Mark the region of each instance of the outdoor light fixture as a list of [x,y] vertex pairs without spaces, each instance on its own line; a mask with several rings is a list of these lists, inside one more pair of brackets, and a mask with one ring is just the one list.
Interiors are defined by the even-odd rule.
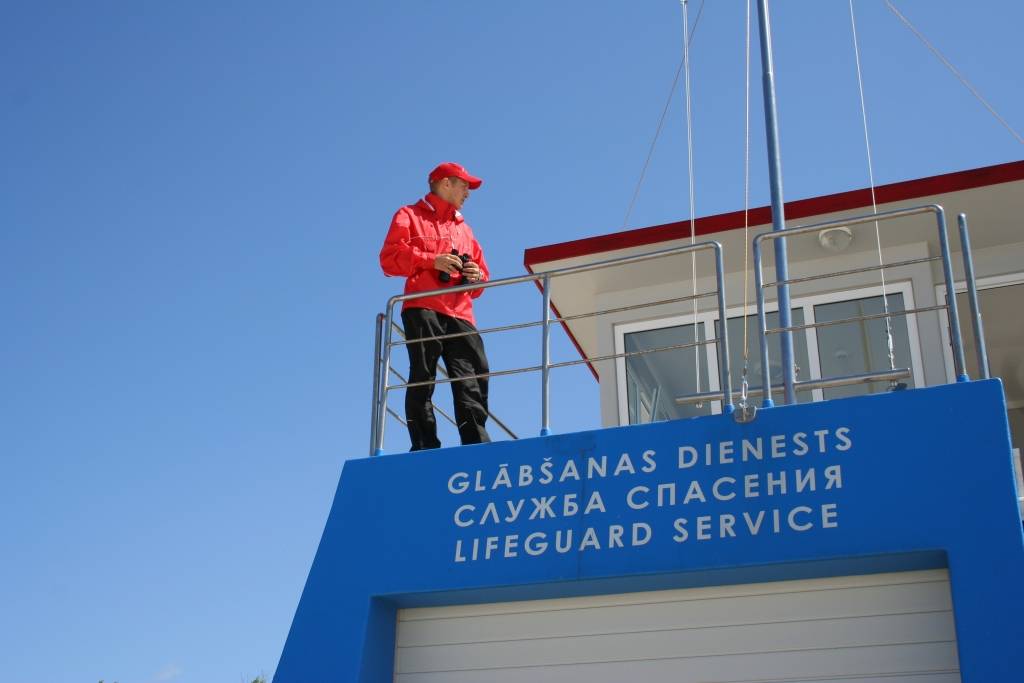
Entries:
[[853,238],[851,230],[844,226],[822,230],[818,234],[818,240],[820,244],[825,250],[836,253],[844,251],[851,243]]

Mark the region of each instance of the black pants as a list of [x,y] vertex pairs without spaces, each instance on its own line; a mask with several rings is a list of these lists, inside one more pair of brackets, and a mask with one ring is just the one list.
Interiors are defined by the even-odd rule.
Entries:
[[[482,340],[475,327],[466,321],[423,308],[408,308],[401,313],[407,340],[467,332],[474,332],[465,336],[407,344],[410,361],[410,383],[436,380],[437,361],[443,356],[448,375],[453,378],[483,374],[490,372]],[[490,438],[484,426],[488,415],[488,378],[452,381],[455,417],[462,444],[469,444],[489,442]],[[432,401],[435,384],[407,388],[405,399],[406,417],[413,451],[440,447]]]

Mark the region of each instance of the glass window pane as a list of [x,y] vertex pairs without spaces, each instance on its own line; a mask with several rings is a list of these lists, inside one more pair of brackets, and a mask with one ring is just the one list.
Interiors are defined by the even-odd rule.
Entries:
[[[728,326],[730,349],[730,374],[735,395],[739,396],[743,374],[744,316],[729,317]],[[762,384],[761,376],[762,370],[757,314],[746,315],[747,325],[748,369],[747,377],[749,389],[761,388]],[[810,379],[810,370],[805,331],[793,332],[795,375],[797,380]],[[769,356],[771,365],[770,374],[772,385],[781,385],[783,381],[781,358],[781,335],[771,333],[768,337]],[[805,323],[803,309],[793,309],[791,315],[792,325],[801,325]],[[779,312],[766,313],[766,321],[769,329],[779,327]],[[798,402],[809,402],[813,400],[813,394],[811,390],[797,392]],[[773,388],[776,401],[780,400],[779,391]],[[759,394],[755,399],[760,400]]]
[[[817,328],[818,347],[822,378],[837,377],[890,369],[885,318],[852,322]],[[859,299],[816,305],[814,311],[817,323],[884,313],[883,296],[876,296]],[[906,316],[891,317],[895,368],[911,368],[910,347]],[[889,390],[889,383],[885,381],[824,389],[826,399],[883,392]],[[887,295],[889,312],[904,311],[904,302],[901,292]],[[913,387],[913,378],[902,380],[909,387]]]
[[[979,290],[978,297],[983,320],[983,324],[991,375],[1002,379],[1007,405],[1012,442],[1016,448],[1024,443],[1024,365],[1021,360],[1024,356],[1024,317],[1018,314],[1024,295],[1024,284],[1014,284]],[[980,377],[977,360],[970,309],[966,293],[957,294],[957,300],[968,375],[974,380]]]
[[[709,389],[705,347],[700,347],[654,351],[625,358],[629,423],[633,424],[710,414],[712,405],[707,401],[701,405],[676,405],[674,398]],[[624,348],[626,352],[657,349],[694,342],[694,324],[682,325],[624,334]],[[695,354],[700,385],[698,390],[698,374],[695,368]]]

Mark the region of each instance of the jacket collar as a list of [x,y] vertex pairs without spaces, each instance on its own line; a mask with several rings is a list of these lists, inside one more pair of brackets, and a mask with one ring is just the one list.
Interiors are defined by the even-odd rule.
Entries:
[[444,221],[451,220],[458,222],[463,222],[463,216],[454,206],[438,196],[432,193],[428,193],[419,203],[422,207],[431,212],[436,214],[440,220]]

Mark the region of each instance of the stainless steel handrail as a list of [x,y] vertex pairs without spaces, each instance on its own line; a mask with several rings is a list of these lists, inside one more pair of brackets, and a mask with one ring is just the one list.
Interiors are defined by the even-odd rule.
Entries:
[[[645,349],[591,357],[575,360],[548,364],[548,367],[554,369],[571,366],[637,356],[673,350],[679,350],[717,343],[717,338],[683,343],[649,349]],[[543,371],[543,365],[538,365],[506,370],[492,371],[478,374],[415,382],[406,382],[401,384],[389,385],[388,390],[440,384],[446,384],[464,380],[487,378],[532,372]]]
[[887,313],[869,314],[834,320],[795,325],[784,328],[773,328],[766,330],[767,335],[791,331],[800,331],[808,329],[814,329],[856,322],[886,318],[890,318],[945,309],[946,305],[941,304],[932,306],[911,308]]
[[378,426],[378,397],[380,393],[380,385],[382,358],[381,358],[384,317],[384,313],[377,313],[375,320],[375,329],[373,387],[371,407],[370,453],[373,453],[376,447]]
[[[880,371],[828,378],[800,380],[794,382],[794,387],[796,391],[838,387],[882,381],[894,381],[911,377],[912,373],[909,368],[902,368],[893,370]],[[678,405],[687,405],[722,399],[723,393],[719,391],[709,391],[675,398],[674,402]],[[765,392],[761,387],[748,389],[748,396],[760,396]],[[775,390],[782,390],[785,385],[777,383],[771,387]]]
[[[434,410],[447,420],[447,422],[457,427],[457,420],[442,408],[440,406],[434,405]],[[396,377],[397,377],[400,382],[407,382],[407,378],[402,375],[402,374],[392,367],[393,368],[389,368],[389,372]],[[394,416],[398,417],[397,413],[389,408],[388,412]],[[403,418],[399,421],[405,426],[406,422]]]
[[[388,300],[387,313],[377,315],[371,434],[371,454],[381,453],[387,413],[402,419],[385,404],[388,390],[539,371],[541,375],[541,435],[550,435],[549,376],[552,369],[712,344],[718,347],[720,391],[701,392],[673,399],[679,405],[715,400],[723,402],[723,412],[733,412],[726,325],[719,325],[720,337],[694,342],[552,363],[550,357],[550,324],[717,296],[719,320],[726,320],[722,247],[718,242],[710,241],[538,273],[396,296]],[[783,385],[770,385],[767,335],[876,319],[897,317],[947,309],[956,382],[968,381],[962,337],[953,282],[951,256],[943,207],[932,204],[827,221],[759,235],[753,241],[757,306],[762,362],[762,386],[748,391],[747,395],[764,395],[763,407],[772,407],[771,391]],[[394,341],[391,328],[401,329],[392,320],[397,303],[430,296],[508,286],[528,282],[540,283],[543,311],[541,320],[477,330],[476,335],[536,327],[542,327],[541,365],[421,382],[408,382],[390,367],[391,349],[404,344],[465,336],[472,333],[457,333],[406,341]],[[767,328],[764,291],[768,288],[860,273],[886,270],[941,260],[946,292],[946,304],[777,328]],[[818,232],[835,227],[860,225],[922,214],[934,214],[942,255],[907,260],[764,283],[762,242]],[[551,315],[551,283],[554,278],[705,250],[714,250],[716,283],[715,291],[565,316]],[[965,214],[958,216],[966,285],[978,355],[979,374],[986,379],[990,375]],[[794,389],[806,390],[909,378],[912,374],[909,368],[903,368],[793,382]],[[401,384],[388,385],[389,370],[402,380]],[[492,414],[492,418],[515,439],[515,435]],[[384,320],[392,321],[385,330]]]
[[[951,258],[944,209],[937,203],[914,207],[839,219],[803,226],[797,226],[774,232],[759,234],[753,241],[755,284],[762,364],[763,407],[772,407],[767,334],[776,333],[862,320],[897,317],[925,311],[947,308],[950,320],[950,334],[954,360],[954,371],[958,382],[967,380],[961,334],[954,291]],[[815,233],[835,227],[845,227],[902,218],[927,213],[934,214],[939,239],[947,299],[946,305],[849,318],[845,320],[768,329],[764,293],[767,287],[776,286],[789,282],[788,278],[775,283],[764,283],[762,256],[762,245],[764,241],[781,239],[785,237]],[[883,270],[907,265],[907,261],[893,264],[880,264],[870,270]],[[964,259],[969,259],[969,244],[963,241]],[[974,292],[973,276],[969,276],[968,290]],[[966,235],[966,222],[963,221],[961,231],[962,241]],[[888,371],[865,374],[882,378]],[[845,274],[841,272],[814,277],[832,277]]]
[[784,281],[777,281],[763,284],[763,288],[776,287],[782,285],[795,284],[829,278],[875,271],[883,271],[887,269],[936,261],[940,261],[942,257],[922,257],[924,258],[911,259],[895,262],[821,274],[788,279]]
[[[716,292],[709,292],[691,295],[613,308],[561,317],[555,316],[550,317],[549,323],[559,323],[645,308],[673,303],[677,303],[697,300],[714,296]],[[393,345],[398,346],[429,341],[450,339],[474,335],[481,335],[544,326],[544,319],[536,321],[531,321],[487,328],[482,328],[475,331],[452,333],[428,337],[417,338],[411,342],[404,340],[393,341]],[[396,329],[401,329],[396,323],[392,323]]]
[[[485,373],[477,377],[492,377],[534,371],[541,371],[541,435],[550,434],[549,395],[549,374],[552,369],[619,357],[619,354],[557,363],[550,362],[550,325],[557,320],[550,316],[550,299],[551,281],[556,278],[618,266],[640,263],[666,257],[711,250],[714,254],[717,304],[720,318],[725,319],[724,263],[721,243],[714,241],[704,242],[605,260],[593,263],[567,267],[544,272],[394,296],[389,299],[385,313],[378,316],[378,333],[381,337],[374,378],[372,441],[371,455],[382,453],[387,410],[386,398],[388,391],[400,387],[388,384],[391,350],[400,344],[392,340],[392,326],[382,321],[393,321],[395,306],[403,302],[432,296],[487,289],[529,282],[540,282],[544,309],[542,321],[542,362],[540,366]],[[718,351],[720,383],[727,398],[732,396],[727,333],[723,326],[718,337],[701,343],[717,343]],[[434,384],[450,382],[468,378],[460,377],[434,380]],[[724,412],[733,412],[731,399],[724,401]],[[422,383],[404,383],[405,387],[416,386]],[[507,326],[511,329],[533,325]],[[617,310],[644,307],[638,306]]]
[[[376,445],[377,415],[376,397],[379,391],[380,381],[382,334],[381,328],[383,324],[384,314],[380,313],[376,316],[374,369],[373,382],[373,405],[371,413],[371,440],[370,447],[372,452]],[[435,406],[435,410],[451,424],[457,426],[456,420],[439,406]],[[406,426],[406,421],[395,411],[388,406],[385,411],[402,425]],[[514,439],[518,438],[497,418],[488,412],[492,419]],[[394,368],[389,368],[390,373],[394,375],[402,382],[407,382],[406,378]],[[404,331],[392,321],[392,326],[397,329],[404,337]],[[446,373],[445,369],[438,367],[442,372]]]
[[[495,415],[492,411],[488,410],[487,415],[496,424],[510,437],[515,441],[519,438],[502,420]],[[392,389],[401,386],[410,386],[407,379],[392,367],[389,372],[394,375],[404,384],[391,386]],[[435,404],[434,408],[454,426],[458,426],[455,418],[449,415],[443,410]],[[392,328],[400,334],[404,342],[405,336],[404,329],[392,320]],[[457,335],[448,335],[440,337],[417,339],[416,342],[427,341],[431,339],[447,338],[449,336],[465,336],[461,333]],[[446,379],[449,377],[446,367],[438,365],[438,369]],[[437,383],[435,382],[425,382],[412,385],[415,386]],[[379,314],[382,318],[384,314]],[[390,411],[393,415],[395,411]],[[403,419],[402,424],[406,424]]]

